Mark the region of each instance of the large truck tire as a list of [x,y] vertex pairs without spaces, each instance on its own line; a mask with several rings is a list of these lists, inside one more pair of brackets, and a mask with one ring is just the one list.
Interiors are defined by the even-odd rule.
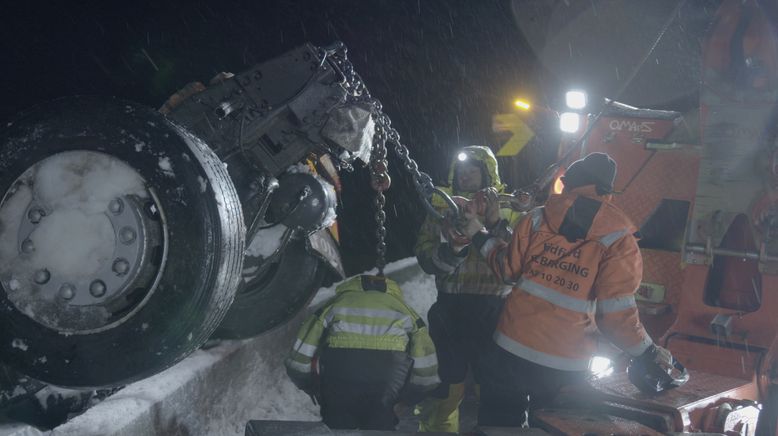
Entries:
[[[321,286],[330,272],[318,257],[307,251],[305,238],[292,238],[277,260],[268,260],[273,263],[267,267],[266,273],[244,279],[240,286],[233,303],[218,329],[214,333],[213,337],[217,339],[241,339],[253,337],[271,330],[292,318],[306,305]],[[246,263],[247,268],[251,263],[252,259],[247,258]]]
[[183,359],[210,337],[231,304],[241,276],[245,233],[240,202],[224,165],[205,143],[153,110],[128,102],[103,97],[70,97],[36,107],[0,129],[0,359],[22,373],[55,385],[74,387],[110,387],[151,376]]

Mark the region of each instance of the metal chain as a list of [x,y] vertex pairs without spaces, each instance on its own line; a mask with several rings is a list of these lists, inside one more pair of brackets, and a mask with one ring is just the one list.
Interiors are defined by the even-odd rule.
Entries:
[[391,179],[388,173],[386,142],[392,143],[396,154],[402,162],[405,169],[411,174],[415,188],[427,204],[436,188],[430,176],[420,171],[417,163],[410,155],[408,148],[401,143],[399,133],[392,127],[390,118],[382,110],[382,103],[371,96],[360,76],[356,72],[347,57],[347,51],[343,43],[336,43],[333,47],[322,49],[322,64],[328,57],[340,71],[345,79],[343,86],[349,94],[349,101],[366,103],[371,107],[375,123],[375,131],[370,163],[371,187],[377,192],[374,201],[377,243],[376,248],[376,264],[379,274],[382,275],[385,264],[386,245],[385,241],[386,231],[385,223],[386,219],[384,192],[391,186]]

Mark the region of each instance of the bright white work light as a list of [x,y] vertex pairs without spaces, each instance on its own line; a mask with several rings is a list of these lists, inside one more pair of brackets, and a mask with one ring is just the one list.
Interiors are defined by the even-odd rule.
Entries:
[[593,374],[595,378],[602,378],[611,375],[614,371],[611,360],[605,357],[598,356],[594,356],[591,360],[589,366],[589,371]]
[[576,113],[570,112],[565,112],[560,115],[560,128],[563,132],[568,133],[576,133],[580,126],[580,115]]
[[587,97],[585,92],[577,90],[571,90],[566,93],[565,98],[566,103],[567,107],[574,110],[578,110],[582,109],[586,107],[587,101]]
[[460,161],[464,161],[467,160],[467,155],[465,152],[461,152],[457,155],[457,159]]

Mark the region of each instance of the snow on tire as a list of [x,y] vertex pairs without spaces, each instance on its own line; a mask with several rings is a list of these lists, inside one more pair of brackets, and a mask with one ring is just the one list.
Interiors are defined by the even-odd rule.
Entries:
[[203,343],[216,328],[232,302],[241,274],[245,234],[240,203],[225,166],[201,140],[151,109],[117,99],[94,97],[70,97],[44,104],[20,116],[0,129],[0,358],[18,371],[49,383],[73,387],[115,386],[148,377],[178,362]]

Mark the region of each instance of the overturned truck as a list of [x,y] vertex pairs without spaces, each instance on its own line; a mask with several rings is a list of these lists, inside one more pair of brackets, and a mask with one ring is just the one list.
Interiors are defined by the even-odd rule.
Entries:
[[342,276],[335,211],[340,183],[337,171],[351,168],[353,161],[371,162],[377,188],[387,188],[385,139],[397,135],[350,65],[342,43],[327,49],[306,45],[236,75],[220,73],[208,86],[193,82],[170,98],[159,111],[114,98],[67,97],[33,108],[5,125],[0,133],[0,351],[3,363],[26,375],[53,384],[72,387],[115,387],[156,373],[183,359],[210,338],[247,338],[264,332],[291,318],[323,283]]

